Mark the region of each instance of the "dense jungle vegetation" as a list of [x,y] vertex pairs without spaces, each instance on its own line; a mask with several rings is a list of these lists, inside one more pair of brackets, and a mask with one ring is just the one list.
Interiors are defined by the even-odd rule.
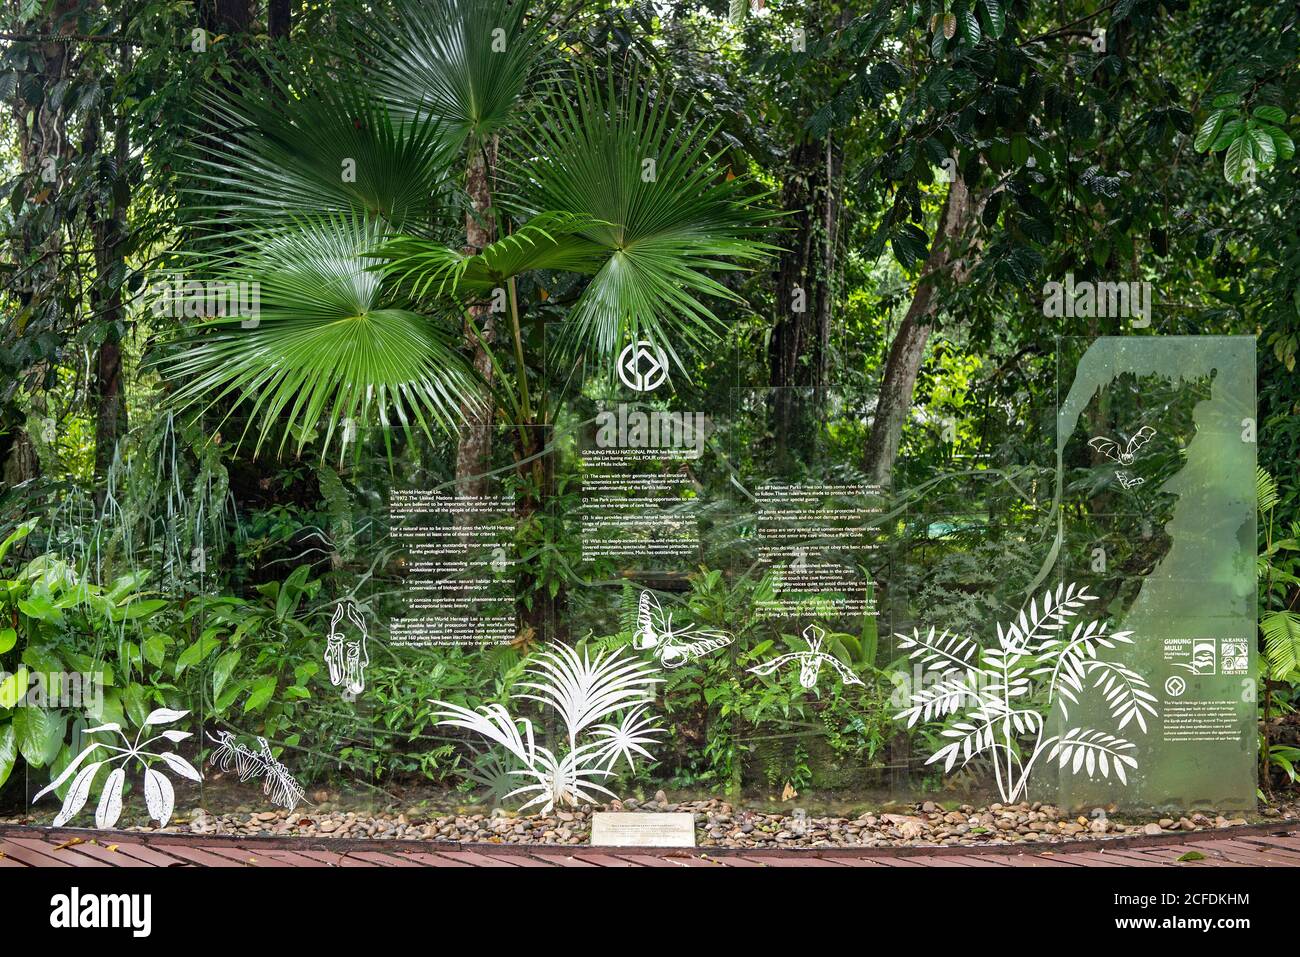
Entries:
[[[608,2],[569,0],[5,0],[0,15],[0,794],[13,806],[71,764],[94,721],[137,727],[154,708],[192,710],[211,725],[266,739],[307,787],[343,784],[383,800],[466,785],[460,737],[436,726],[434,699],[472,706],[504,701],[532,655],[550,639],[612,649],[630,642],[629,616],[588,600],[565,515],[578,505],[554,467],[570,408],[562,358],[610,363],[628,341],[667,344],[676,375],[708,409],[725,407],[735,386],[800,390],[823,397],[821,454],[838,475],[885,487],[903,519],[886,547],[879,624],[828,638],[830,652],[870,680],[827,696],[785,679],[730,681],[719,657],[671,671],[662,704],[666,737],[628,786],[770,793],[844,787],[939,787],[921,763],[940,739],[900,734],[888,676],[901,659],[888,634],[920,618],[983,634],[1019,605],[1047,550],[1042,495],[1054,440],[1062,337],[1256,335],[1258,412],[1260,796],[1285,800],[1300,763],[1300,378],[1300,204],[1295,147],[1299,85],[1296,7],[1264,0],[683,0]],[[353,704],[332,693],[322,648],[336,601],[348,595],[378,614],[395,586],[373,519],[396,475],[476,491],[494,474],[517,500],[519,631],[510,643],[403,656],[374,641],[365,693]],[[770,582],[729,573],[723,542],[673,589],[697,623],[734,633],[733,662],[752,666],[772,645],[750,629]],[[1052,309],[1047,284],[1150,283],[1145,308],[1125,317]],[[107,690],[98,715],[21,698],[32,673],[100,672]],[[797,418],[732,426],[733,467],[797,440]],[[257,280],[260,319],[207,313],[185,291],[193,280],[235,289]],[[1130,542],[1111,562],[1138,575],[1159,555],[1160,539]],[[704,470],[699,488],[726,491],[731,474]],[[625,570],[606,559],[595,578],[616,583]]]

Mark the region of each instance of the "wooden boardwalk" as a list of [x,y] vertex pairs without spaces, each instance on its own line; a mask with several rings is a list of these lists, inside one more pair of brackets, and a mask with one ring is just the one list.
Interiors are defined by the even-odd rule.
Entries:
[[1300,867],[1300,824],[1234,828],[1231,834],[1211,832],[1021,848],[1017,847],[788,850],[784,851],[701,849],[554,848],[483,844],[467,845],[383,841],[342,841],[122,833],[13,827],[0,829],[0,868],[53,867],[788,867],[1257,867]]

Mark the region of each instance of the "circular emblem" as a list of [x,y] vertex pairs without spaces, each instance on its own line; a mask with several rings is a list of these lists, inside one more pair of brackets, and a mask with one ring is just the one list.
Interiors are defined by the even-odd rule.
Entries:
[[1186,681],[1181,677],[1176,675],[1168,678],[1164,685],[1165,692],[1172,697],[1179,697],[1186,691]]
[[620,380],[629,388],[638,392],[646,392],[654,390],[666,379],[668,369],[667,358],[663,351],[649,341],[643,340],[625,346],[620,354],[617,363],[617,370]]

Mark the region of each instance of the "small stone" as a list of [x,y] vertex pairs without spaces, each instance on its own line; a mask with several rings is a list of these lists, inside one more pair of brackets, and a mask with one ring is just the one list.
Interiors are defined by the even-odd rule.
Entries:
[[1147,835],[1154,836],[1162,834],[1163,830],[1159,823],[1151,822],[1144,826],[1143,833]]

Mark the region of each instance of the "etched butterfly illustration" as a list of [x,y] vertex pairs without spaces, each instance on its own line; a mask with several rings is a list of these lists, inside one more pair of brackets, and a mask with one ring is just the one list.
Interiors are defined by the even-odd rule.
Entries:
[[665,668],[677,668],[692,660],[727,646],[733,642],[733,637],[723,632],[706,630],[689,626],[673,628],[672,613],[665,613],[655,596],[649,591],[643,590],[639,596],[637,626],[633,642],[635,648],[642,651],[651,651]]
[[1088,444],[1120,465],[1127,466],[1133,464],[1137,452],[1156,435],[1156,430],[1149,426],[1144,426],[1129,438],[1126,445],[1122,447],[1118,442],[1110,438],[1102,436],[1092,438]]
[[1143,477],[1134,476],[1123,470],[1116,470],[1116,477],[1123,488],[1127,490],[1142,485],[1145,481]]
[[827,631],[812,623],[803,630],[803,636],[808,644],[808,651],[786,654],[748,669],[752,673],[763,676],[772,674],[787,664],[798,663],[800,685],[807,690],[816,687],[822,665],[827,663],[838,673],[845,684],[865,684],[852,670],[833,656],[820,650]]

